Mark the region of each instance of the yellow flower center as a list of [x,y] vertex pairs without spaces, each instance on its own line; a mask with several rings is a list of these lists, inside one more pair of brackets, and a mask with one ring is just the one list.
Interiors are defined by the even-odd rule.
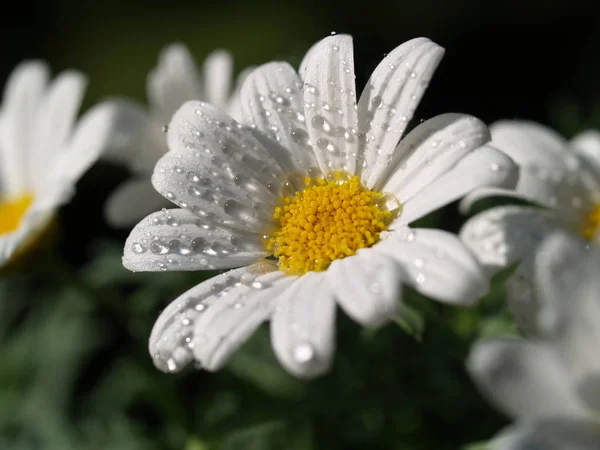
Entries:
[[275,209],[274,218],[279,222],[280,228],[267,238],[266,246],[280,262],[280,269],[289,274],[298,275],[311,271],[324,271],[334,260],[353,255],[358,249],[371,246],[379,240],[380,233],[385,230],[400,210],[400,203],[382,193],[374,192],[363,187],[358,176],[348,177],[341,173],[335,173],[330,179],[318,178],[304,178],[305,188],[294,195],[281,198],[283,205]]
[[588,215],[585,219],[582,226],[580,231],[584,238],[588,240],[592,240],[595,236],[597,232],[600,227],[600,204],[597,204]]
[[17,229],[22,219],[33,200],[33,196],[29,195],[24,195],[10,200],[0,201],[0,235],[11,232]]

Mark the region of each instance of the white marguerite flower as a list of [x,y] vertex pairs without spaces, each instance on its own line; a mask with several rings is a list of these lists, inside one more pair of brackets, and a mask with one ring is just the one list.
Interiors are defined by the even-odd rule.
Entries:
[[249,128],[244,127],[218,109],[201,102],[187,102],[174,116],[166,133],[170,150],[157,164],[151,181],[159,192],[182,208],[153,213],[134,228],[125,245],[123,265],[137,271],[222,269],[240,267],[203,282],[181,296],[162,312],[151,334],[149,348],[158,369],[175,372],[193,360],[209,370],[217,370],[263,321],[270,320],[273,347],[279,360],[293,375],[307,378],[320,375],[329,368],[334,350],[336,303],[352,318],[363,325],[380,325],[395,314],[403,282],[429,296],[451,304],[471,305],[488,290],[488,281],[476,260],[455,235],[435,229],[409,229],[407,224],[483,185],[501,186],[516,184],[516,167],[506,155],[483,145],[490,139],[486,125],[472,116],[445,113],[421,124],[399,141],[443,54],[443,49],[426,38],[414,39],[394,49],[375,70],[357,104],[356,99],[352,38],[339,34],[316,43],[302,63],[301,78],[287,62],[268,63],[251,72],[241,88],[241,103]]
[[492,272],[522,261],[516,272],[507,283],[507,300],[522,331],[535,334],[535,316],[537,301],[530,285],[531,271],[531,258],[535,248],[546,235],[556,229],[565,229],[582,236],[592,242],[599,241],[600,217],[600,134],[591,131],[583,133],[569,142],[553,131],[537,123],[521,121],[502,121],[491,125],[492,144],[512,158],[520,167],[519,181],[514,191],[499,189],[481,189],[466,197],[461,205],[466,212],[475,201],[489,196],[500,195],[529,201],[540,206],[507,205],[490,208],[467,221],[460,233],[461,238],[477,256],[481,263]]
[[490,450],[596,450],[600,449],[600,326],[600,249],[564,231],[557,231],[539,246],[535,259],[533,273],[534,287],[538,294],[540,307],[536,316],[539,334],[535,339],[527,340],[520,338],[496,338],[481,341],[474,346],[468,360],[469,371],[483,392],[502,411],[517,421],[489,444]]
[[45,63],[39,61],[23,62],[14,69],[5,86],[0,113],[0,267],[34,241],[50,221],[57,208],[69,201],[79,178],[98,157],[108,140],[115,119],[116,107],[113,103],[103,103],[92,108],[75,124],[76,119],[86,84],[86,76],[74,71],[65,71],[49,83],[49,69]]
[[131,227],[148,214],[170,204],[152,188],[150,179],[155,163],[168,151],[164,130],[176,110],[185,102],[191,100],[200,100],[208,102],[225,111],[238,121],[242,117],[239,102],[239,85],[249,70],[242,71],[237,80],[237,86],[232,92],[231,85],[233,70],[233,59],[229,52],[222,50],[215,51],[206,57],[203,64],[202,75],[200,75],[192,56],[183,44],[171,44],[161,52],[157,66],[149,73],[147,83],[147,94],[149,102],[149,110],[133,102],[124,102],[120,129],[115,144],[106,154],[107,158],[126,164],[133,173],[133,177],[117,188],[107,201],[105,208],[105,214],[109,223],[118,227]]

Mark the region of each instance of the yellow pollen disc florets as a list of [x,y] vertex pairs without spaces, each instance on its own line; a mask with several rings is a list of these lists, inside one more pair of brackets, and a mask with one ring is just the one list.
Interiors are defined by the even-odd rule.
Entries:
[[393,218],[393,212],[387,208],[385,194],[366,189],[361,185],[358,175],[344,180],[339,172],[329,181],[322,178],[308,178],[304,180],[306,187],[292,196],[282,198],[283,205],[275,209],[274,218],[279,222],[280,228],[267,239],[266,246],[280,262],[280,269],[287,273],[297,275],[312,271],[324,271],[334,260],[355,254],[358,249],[371,246],[379,240],[380,233],[385,230]]
[[586,240],[592,240],[595,236],[597,232],[600,228],[600,204],[597,204],[586,217],[581,228],[581,233]]
[[0,201],[0,235],[14,231],[17,229],[22,219],[33,200],[32,195],[24,195],[14,199],[6,201]]

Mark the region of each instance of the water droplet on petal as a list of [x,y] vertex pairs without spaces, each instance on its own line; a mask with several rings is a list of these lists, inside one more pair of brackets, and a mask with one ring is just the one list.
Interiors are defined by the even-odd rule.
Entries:
[[303,343],[305,344],[300,344],[296,346],[293,350],[293,357],[296,362],[304,364],[309,362],[314,359],[314,349],[312,345],[307,343]]
[[143,253],[146,251],[145,247],[143,246],[138,242],[134,242],[131,246],[131,249],[133,252],[138,254]]

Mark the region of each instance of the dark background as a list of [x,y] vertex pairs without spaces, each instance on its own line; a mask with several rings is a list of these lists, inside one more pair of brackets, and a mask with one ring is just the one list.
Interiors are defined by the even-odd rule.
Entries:
[[[9,307],[0,312],[0,449],[173,449],[198,450],[227,449],[344,449],[453,450],[471,442],[487,439],[506,423],[477,393],[462,367],[471,342],[482,333],[482,323],[494,325],[503,313],[499,283],[479,308],[466,312],[425,302],[413,295],[414,302],[422,304],[427,323],[423,336],[416,340],[394,324],[374,333],[340,316],[336,360],[332,373],[311,383],[298,382],[281,371],[269,350],[267,329],[262,329],[222,373],[212,374],[191,370],[168,376],[154,370],[146,349],[147,336],[160,308],[209,274],[130,274],[119,265],[125,231],[111,230],[102,219],[102,206],[108,194],[127,174],[125,169],[101,161],[79,183],[77,196],[60,212],[57,246],[0,287]],[[311,44],[332,32],[354,35],[358,91],[385,53],[412,37],[427,36],[447,49],[443,60],[415,117],[415,121],[450,111],[469,113],[489,122],[505,118],[532,119],[552,126],[569,137],[589,126],[600,128],[600,7],[596,1],[458,1],[443,0],[342,2],[190,1],[73,2],[69,1],[12,2],[0,15],[0,83],[23,58],[47,59],[55,73],[69,67],[88,73],[90,80],[84,108],[107,96],[129,96],[145,102],[145,80],[161,48],[174,41],[186,42],[198,63],[214,48],[227,48],[234,54],[236,70],[280,58],[297,65]],[[442,228],[456,230],[462,220],[453,209],[433,218]]]

